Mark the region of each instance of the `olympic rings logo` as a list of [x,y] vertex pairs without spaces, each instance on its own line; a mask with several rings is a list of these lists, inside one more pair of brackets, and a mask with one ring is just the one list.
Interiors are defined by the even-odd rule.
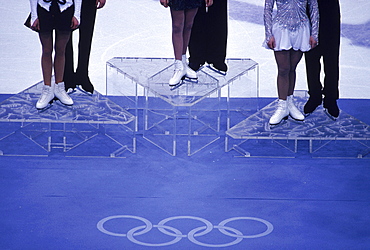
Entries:
[[[166,246],[174,244],[180,241],[181,239],[186,238],[193,243],[201,246],[210,247],[226,247],[238,244],[244,239],[250,239],[262,237],[270,234],[273,230],[273,225],[266,220],[254,217],[234,217],[221,221],[218,225],[214,225],[209,221],[203,218],[191,216],[176,216],[167,218],[160,221],[157,225],[153,225],[150,221],[142,217],[130,215],[117,215],[115,216],[111,216],[104,218],[97,223],[98,230],[108,235],[119,237],[127,237],[127,239],[136,244],[145,246],[154,247]],[[248,235],[244,235],[240,230],[227,226],[227,224],[239,220],[243,220],[261,223],[266,227],[265,231],[256,234]],[[144,225],[133,227],[125,233],[107,230],[105,224],[110,221],[117,220],[119,219],[134,219],[142,222]],[[137,240],[137,236],[145,234],[152,230],[154,228],[158,229],[161,233],[175,238],[170,241],[162,243],[148,243]],[[235,238],[233,241],[223,244],[210,244],[202,242],[195,238],[209,234],[213,229],[217,229],[221,234]],[[190,230],[187,234],[183,234],[179,229],[166,225],[169,221],[188,219],[202,222],[204,225]]]

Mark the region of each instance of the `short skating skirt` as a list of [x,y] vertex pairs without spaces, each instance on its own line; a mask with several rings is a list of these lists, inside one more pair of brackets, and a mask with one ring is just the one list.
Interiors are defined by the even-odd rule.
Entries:
[[203,0],[170,0],[169,3],[170,8],[173,10],[186,10],[193,9],[201,7],[202,3]]
[[[303,52],[310,51],[311,47],[309,42],[310,40],[311,29],[309,23],[302,25],[299,29],[295,31],[291,31],[287,29],[279,27],[279,26],[276,22],[272,28],[272,33],[275,39],[276,47],[275,45],[274,51],[291,50],[289,49],[299,50]],[[264,42],[264,48],[270,49],[267,44],[267,42]]]

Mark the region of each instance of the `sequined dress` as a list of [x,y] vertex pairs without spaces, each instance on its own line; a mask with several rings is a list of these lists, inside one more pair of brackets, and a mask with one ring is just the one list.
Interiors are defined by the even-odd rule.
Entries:
[[174,10],[185,10],[199,8],[204,0],[170,0],[169,2],[169,6]]
[[[311,49],[309,42],[310,36],[312,36],[318,41],[319,16],[317,0],[265,0],[264,16],[265,32],[266,39],[263,46],[268,49],[267,43],[272,36],[275,38],[276,47],[274,49],[275,51],[288,50],[293,48],[295,50],[307,51]],[[273,8],[276,1],[277,11],[276,16],[273,16]],[[307,7],[308,9],[308,13],[311,13],[309,18],[307,14]]]

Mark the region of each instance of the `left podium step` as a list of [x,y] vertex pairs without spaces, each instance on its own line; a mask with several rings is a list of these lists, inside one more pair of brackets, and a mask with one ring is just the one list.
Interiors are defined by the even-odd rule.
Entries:
[[116,104],[107,97],[95,91],[93,95],[89,95],[78,89],[70,94],[75,104],[71,106],[65,106],[57,100],[44,110],[38,110],[34,107],[42,90],[43,82],[40,82],[23,91],[14,95],[0,103],[0,155],[25,155],[48,156],[54,154],[61,154],[68,156],[111,157],[124,157],[127,152],[136,153],[136,139],[135,135],[136,117],[128,112],[126,108]]

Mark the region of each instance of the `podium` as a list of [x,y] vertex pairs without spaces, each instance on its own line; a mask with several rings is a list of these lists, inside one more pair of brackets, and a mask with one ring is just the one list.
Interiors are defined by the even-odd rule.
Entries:
[[116,104],[106,97],[95,91],[93,95],[89,95],[79,90],[76,91],[70,95],[74,101],[74,105],[70,106],[66,106],[62,104],[57,100],[50,106],[43,110],[36,110],[35,105],[43,88],[43,82],[40,82],[27,89],[7,99],[0,104],[0,124],[1,128],[0,135],[0,155],[23,155],[46,156],[57,154],[62,154],[66,156],[113,157],[123,157],[127,153],[135,153],[136,149],[135,126],[136,128],[136,117],[130,113],[123,107]]
[[[167,83],[172,76],[174,68],[174,58],[145,58],[117,57],[107,61],[107,96],[122,96],[122,101],[131,108],[133,113],[141,117],[138,129],[139,133],[148,141],[169,154],[175,156],[180,152],[184,152],[189,156],[196,153],[224,136],[227,117],[226,113],[231,112],[231,96],[254,96],[254,103],[258,94],[258,64],[250,59],[226,59],[229,69],[228,74],[221,74],[204,65],[198,72],[198,80],[184,80],[178,86],[170,87]],[[239,84],[239,91],[233,92]],[[256,109],[255,102],[253,109]]]
[[[297,122],[290,118],[279,125],[272,127],[268,124],[269,120],[276,108],[277,99],[252,115],[229,128],[226,132],[227,136],[226,141],[226,151],[235,150],[242,157],[296,157],[299,147],[307,148],[310,156],[320,158],[363,158],[369,155],[370,147],[370,126],[343,111],[340,112],[340,116],[335,121],[328,117],[321,106],[306,118],[304,122]],[[307,91],[296,91],[294,94],[297,107],[302,110],[308,98]]]

